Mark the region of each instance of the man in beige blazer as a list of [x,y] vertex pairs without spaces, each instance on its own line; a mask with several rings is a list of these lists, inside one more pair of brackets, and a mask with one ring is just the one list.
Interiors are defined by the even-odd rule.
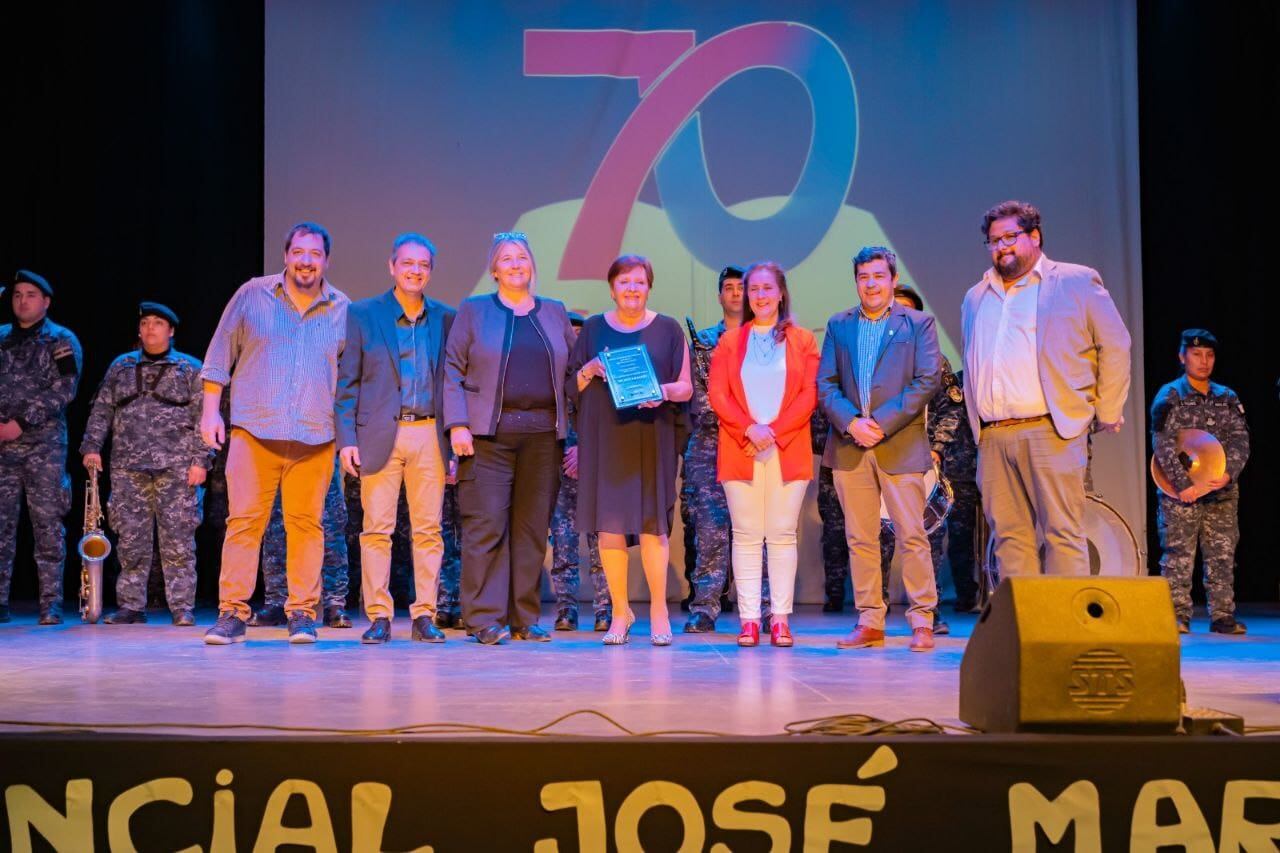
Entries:
[[1130,384],[1130,337],[1098,272],[1088,267],[1052,261],[1044,255],[1040,213],[1032,204],[1008,200],[986,211],[983,228],[993,265],[967,293],[962,306],[967,415],[979,447],[977,473],[985,514],[995,539],[995,552],[1000,576],[1041,573],[1040,542],[1044,545],[1044,572],[1053,575],[1088,575],[1089,566],[1084,516],[1088,431],[1096,418],[1099,431],[1118,432],[1123,424],[1122,410]]

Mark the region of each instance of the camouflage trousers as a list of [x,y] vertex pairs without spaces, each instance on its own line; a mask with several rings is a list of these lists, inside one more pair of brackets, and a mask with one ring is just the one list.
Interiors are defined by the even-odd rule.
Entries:
[[978,515],[981,508],[981,497],[975,481],[954,479],[950,480],[955,500],[945,522],[947,536],[947,556],[957,601],[972,602],[978,598],[978,587],[974,538]]
[[[456,484],[446,484],[442,503],[441,526],[444,549],[437,587],[437,613],[460,613],[461,537]],[[396,524],[392,536],[390,591],[397,606],[408,607],[416,598],[412,559],[412,533],[407,501],[402,487],[397,509]],[[351,576],[358,590],[360,584],[361,570],[359,538],[364,526],[359,479],[345,476],[347,515],[346,538]]]
[[[348,565],[348,544],[346,534],[348,509],[344,495],[341,469],[335,465],[335,471],[325,498],[322,516],[322,525],[324,536],[324,550],[322,566],[322,606],[346,607],[349,588]],[[261,568],[263,579],[265,605],[283,607],[288,597],[286,570],[286,535],[280,495],[277,493],[269,521],[263,536],[261,550]]]
[[16,441],[0,443],[0,604],[9,604],[12,573],[16,554],[16,537],[22,497],[24,492],[33,529],[34,554],[39,586],[39,604],[42,610],[62,604],[66,549],[66,533],[63,520],[71,504],[70,478],[66,471],[66,441],[33,442],[20,438]]
[[1204,565],[1204,583],[1211,619],[1234,616],[1234,577],[1235,551],[1239,535],[1237,518],[1238,498],[1234,496],[1214,502],[1202,501],[1185,504],[1162,494],[1158,497],[1157,524],[1162,552],[1160,561],[1161,571],[1170,586],[1175,613],[1178,619],[1190,619],[1192,610],[1191,589],[1197,545]]
[[822,527],[821,542],[825,579],[825,596],[830,602],[841,603],[845,600],[845,585],[850,571],[849,554],[844,522],[844,516],[834,484],[832,469],[820,465],[817,499],[817,505]]
[[[577,480],[563,475],[551,519],[550,536],[553,555],[550,579],[558,610],[577,609],[580,580],[580,536],[576,523],[576,512],[578,489]],[[587,536],[593,592],[593,614],[611,614],[611,600],[600,557],[597,534],[591,531]]]
[[687,507],[687,525],[692,526],[695,555],[690,582],[692,597],[689,610],[693,613],[702,613],[714,620],[719,616],[722,596],[727,590],[731,561],[731,522],[724,490],[717,480],[716,459],[717,433],[699,429],[690,439],[683,458],[681,495],[682,511]]
[[108,511],[110,528],[117,534],[117,556],[122,567],[116,584],[117,604],[138,612],[146,609],[148,581],[157,540],[164,582],[166,602],[172,611],[194,608],[196,579],[195,532],[200,523],[203,488],[187,486],[187,468],[175,468],[159,471],[112,470]]

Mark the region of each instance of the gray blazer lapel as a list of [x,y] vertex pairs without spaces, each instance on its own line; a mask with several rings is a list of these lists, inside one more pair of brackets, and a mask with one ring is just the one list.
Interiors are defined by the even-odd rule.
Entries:
[[891,308],[891,314],[885,319],[886,326],[881,337],[873,369],[878,368],[888,346],[898,334],[902,333],[906,325],[906,319],[898,312],[893,312]]

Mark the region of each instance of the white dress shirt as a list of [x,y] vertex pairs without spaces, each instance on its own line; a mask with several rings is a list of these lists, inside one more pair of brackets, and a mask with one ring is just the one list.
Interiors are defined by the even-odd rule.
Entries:
[[1049,413],[1038,370],[1037,343],[1037,303],[1042,275],[1043,254],[1031,271],[1006,289],[1004,281],[993,267],[984,276],[985,286],[976,310],[972,330],[976,372],[971,387],[980,419],[988,422],[1016,418],[1036,417]]
[[[753,324],[748,335],[747,348],[741,370],[741,378],[746,396],[750,415],[756,423],[767,425],[777,418],[785,392],[786,374],[786,343],[774,340],[772,326],[762,330]],[[775,449],[774,445],[756,455],[757,461],[764,461]]]

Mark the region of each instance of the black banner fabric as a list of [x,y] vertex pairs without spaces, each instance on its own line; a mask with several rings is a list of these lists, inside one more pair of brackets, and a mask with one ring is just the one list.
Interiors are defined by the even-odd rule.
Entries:
[[352,850],[714,851],[868,849],[1002,850],[1201,849],[1261,851],[1275,849],[1280,838],[1280,738],[909,737],[869,739],[603,740],[214,740],[64,736],[0,738],[0,779],[8,850],[109,850]]

